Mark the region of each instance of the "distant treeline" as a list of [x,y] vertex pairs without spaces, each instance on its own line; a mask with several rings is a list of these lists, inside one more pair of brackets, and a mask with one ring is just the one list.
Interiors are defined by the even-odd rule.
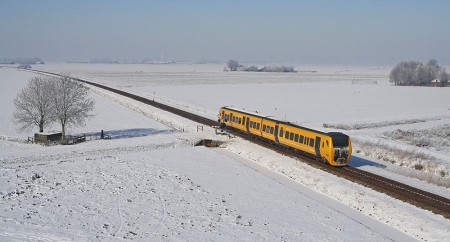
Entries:
[[235,60],[228,60],[227,65],[224,69],[224,71],[238,71],[259,72],[297,72],[294,68],[293,66],[285,66],[283,65],[279,66],[273,65],[261,67],[259,67],[255,65],[247,66],[239,64],[239,62]]
[[390,75],[390,82],[400,86],[432,86],[430,85],[439,86],[447,86],[448,84],[449,76],[444,68],[438,65],[437,60],[431,59],[425,64],[415,61],[403,61],[398,64],[391,70]]
[[26,65],[39,64],[45,64],[43,60],[41,58],[37,57],[32,57],[34,58],[6,58],[0,59],[0,64],[22,64]]

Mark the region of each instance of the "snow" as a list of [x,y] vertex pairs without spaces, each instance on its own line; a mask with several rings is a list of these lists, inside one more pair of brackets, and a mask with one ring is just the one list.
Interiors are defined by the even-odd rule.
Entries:
[[[217,111],[221,106],[232,106],[296,122],[302,125],[318,129],[326,125],[332,130],[343,127],[351,127],[346,132],[353,138],[356,150],[381,161],[383,166],[394,162],[398,167],[390,170],[402,175],[414,173],[415,178],[450,188],[450,154],[440,147],[419,147],[395,140],[394,142],[384,136],[384,131],[402,128],[413,129],[438,128],[437,120],[442,125],[450,124],[450,97],[448,88],[408,87],[393,86],[388,82],[389,67],[345,66],[297,66],[298,73],[267,73],[225,72],[217,65],[165,65],[160,68],[154,65],[129,65],[111,70],[116,65],[100,65],[98,71],[90,70],[83,72],[76,66],[63,65],[45,66],[51,70],[72,70],[75,75],[119,88],[169,104],[193,111],[212,119],[216,119]],[[418,173],[409,170],[419,166],[426,167]],[[394,147],[388,153],[384,146]],[[448,126],[444,126],[443,132],[449,132]]]
[[[197,124],[162,111],[93,87],[97,116],[87,122],[86,127],[73,127],[72,134],[109,131],[116,139],[87,142],[71,146],[54,146],[46,147],[18,142],[29,134],[16,133],[9,117],[1,117],[0,140],[0,199],[2,211],[0,217],[0,240],[276,240],[411,241],[415,239],[430,241],[444,241],[450,232],[450,223],[447,219],[329,174],[240,139],[214,135],[214,131],[206,126],[203,132],[197,132]],[[393,87],[386,83],[386,67],[366,67],[306,66],[296,69],[308,71],[294,74],[236,73],[224,73],[220,65],[107,65],[51,64],[38,67],[55,72],[68,71],[74,75],[132,91],[215,119],[219,106],[231,105],[248,110],[254,110],[312,126],[320,126],[324,123],[342,124],[379,123],[402,120],[421,119],[426,121],[346,131],[353,138],[377,140],[386,143],[383,133],[397,128],[428,129],[449,123],[447,102],[434,103],[429,99],[449,100],[448,90],[439,88],[405,88]],[[448,188],[421,181],[405,174],[405,168],[355,153],[350,164],[449,197]],[[33,74],[0,67],[3,106],[1,110],[12,115],[12,98]],[[211,149],[192,146],[203,137],[225,141],[223,148]],[[448,157],[435,149],[423,149],[440,158],[438,162],[448,171]],[[333,96],[337,92],[343,96],[332,100],[318,100],[315,95],[319,93]],[[407,100],[390,105],[400,97]],[[410,145],[401,143],[402,148],[413,149]],[[329,102],[339,108],[329,109]],[[426,103],[415,102],[415,97]]]

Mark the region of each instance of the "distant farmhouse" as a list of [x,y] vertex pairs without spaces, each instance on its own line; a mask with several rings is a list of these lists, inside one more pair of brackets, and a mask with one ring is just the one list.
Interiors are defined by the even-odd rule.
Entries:
[[450,82],[441,82],[441,80],[439,79],[435,79],[431,81],[430,85],[433,87],[450,87]]

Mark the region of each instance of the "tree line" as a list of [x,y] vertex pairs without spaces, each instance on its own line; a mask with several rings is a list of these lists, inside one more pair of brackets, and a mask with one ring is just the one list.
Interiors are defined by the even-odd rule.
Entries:
[[415,61],[403,61],[398,64],[391,70],[390,75],[390,82],[396,85],[405,86],[426,86],[431,85],[433,80],[438,80],[441,86],[446,86],[449,79],[449,75],[447,74],[446,69],[438,65],[438,61],[431,59],[425,64]]
[[247,66],[239,64],[239,62],[235,60],[229,60],[227,63],[227,67],[225,67],[225,71],[238,71],[259,72],[297,72],[294,68],[293,66],[285,66],[283,65],[279,66],[273,65],[261,67],[259,67],[255,65]]
[[94,108],[94,102],[89,96],[89,89],[82,84],[74,80],[68,74],[60,74],[62,75],[52,77],[48,76],[41,76],[33,77],[23,89],[19,92],[14,100],[15,110],[13,116],[13,122],[18,125],[20,131],[27,131],[31,130],[35,127],[39,127],[39,132],[44,132],[44,128],[54,123],[59,123],[61,126],[62,136],[61,143],[64,143],[65,137],[65,131],[68,126],[72,125],[77,126],[84,125],[86,118],[93,116],[91,113]]

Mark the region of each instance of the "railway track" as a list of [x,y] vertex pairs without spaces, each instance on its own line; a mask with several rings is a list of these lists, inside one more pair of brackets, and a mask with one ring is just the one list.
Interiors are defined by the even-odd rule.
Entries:
[[[362,170],[352,167],[333,167],[310,158],[300,155],[292,150],[277,146],[259,139],[253,138],[246,134],[232,130],[227,130],[238,136],[251,141],[260,145],[276,151],[287,156],[300,160],[312,166],[338,176],[342,177],[393,197],[421,208],[432,211],[433,213],[441,215],[450,220],[450,200],[441,196],[415,188],[405,184]],[[110,91],[169,112],[199,123],[210,126],[219,126],[218,122],[180,109],[123,91],[100,84],[77,78],[75,80]],[[59,75],[57,74],[43,71],[31,70],[37,73],[49,75]]]
[[348,166],[344,167],[334,167],[306,156],[297,153],[290,149],[279,147],[260,139],[254,139],[243,133],[239,132],[235,132],[235,135],[243,138],[250,139],[254,142],[260,145],[292,158],[297,159],[314,167],[335,175],[341,177],[345,178],[351,181],[372,189],[383,193],[426,210],[432,211],[433,213],[441,215],[450,220],[450,200],[444,197],[404,184],[363,170]]

